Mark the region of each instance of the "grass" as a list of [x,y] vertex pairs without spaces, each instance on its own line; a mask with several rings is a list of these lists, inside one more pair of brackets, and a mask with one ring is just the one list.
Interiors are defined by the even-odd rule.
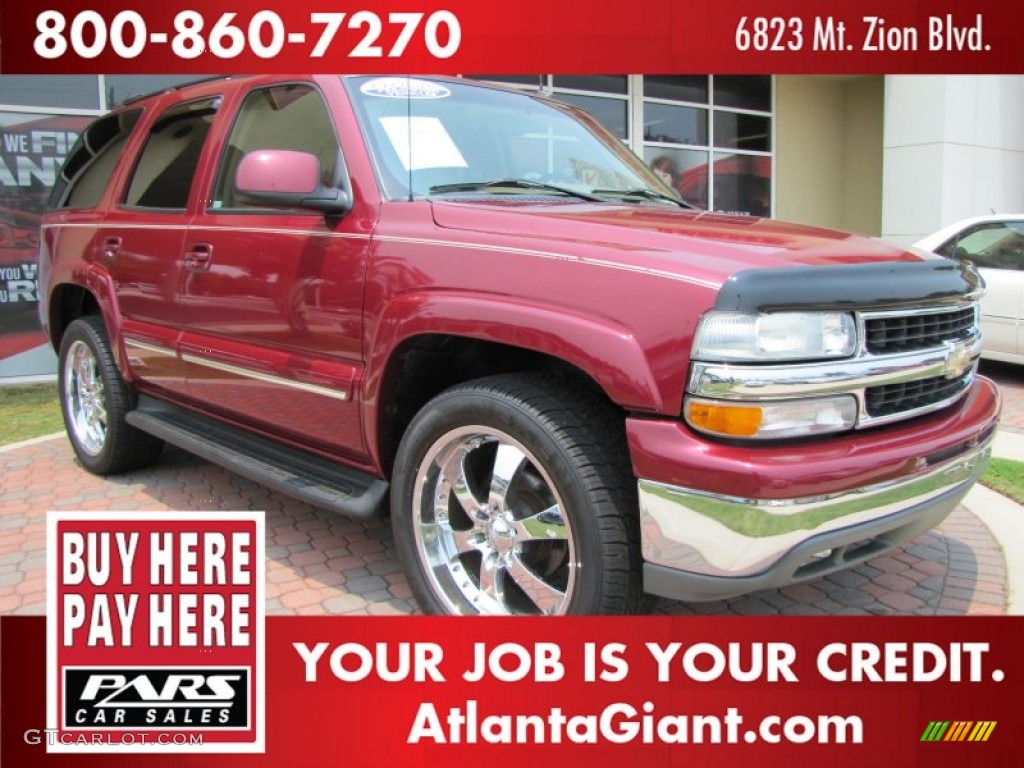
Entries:
[[25,386],[0,387],[0,446],[64,430],[56,383]]
[[1024,505],[1024,462],[1007,459],[993,458],[981,479],[982,483],[997,492],[1012,499],[1018,503]]

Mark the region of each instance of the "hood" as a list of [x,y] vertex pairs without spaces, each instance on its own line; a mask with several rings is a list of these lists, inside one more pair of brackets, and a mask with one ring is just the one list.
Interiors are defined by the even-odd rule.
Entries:
[[717,214],[669,208],[661,205],[559,202],[481,201],[432,201],[432,212],[437,227],[488,234],[517,247],[594,257],[638,268],[665,270],[720,284],[744,270],[795,267],[835,266],[885,262],[920,262],[940,258],[923,252],[911,252],[878,240],[843,232],[754,217]]

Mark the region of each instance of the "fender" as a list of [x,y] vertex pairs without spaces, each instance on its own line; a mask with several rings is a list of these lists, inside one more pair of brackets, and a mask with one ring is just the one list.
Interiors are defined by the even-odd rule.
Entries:
[[[57,289],[71,286],[85,289],[92,294],[100,308],[102,316],[120,374],[126,381],[133,382],[135,378],[128,363],[122,340],[122,318],[116,299],[116,292],[113,279],[107,270],[93,263],[76,263],[71,270],[56,270],[56,277],[59,281],[54,284],[48,299],[48,312],[55,310],[53,296]],[[51,330],[49,335],[51,343],[57,352],[58,346],[53,339]]]
[[499,343],[541,353],[564,360],[580,369],[597,382],[612,401],[627,410],[661,413],[665,403],[643,348],[627,328],[597,316],[553,311],[549,308],[501,296],[472,294],[415,292],[398,296],[387,305],[379,318],[368,358],[362,398],[363,420],[369,446],[376,446],[378,441],[376,411],[384,372],[395,349],[405,341],[416,336],[431,334],[449,335]]

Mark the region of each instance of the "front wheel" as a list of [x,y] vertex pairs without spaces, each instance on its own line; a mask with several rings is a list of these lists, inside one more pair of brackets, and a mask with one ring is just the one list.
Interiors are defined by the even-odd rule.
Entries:
[[641,593],[635,490],[626,460],[622,416],[588,390],[571,391],[563,380],[511,374],[455,386],[428,403],[413,420],[399,448],[392,493],[392,516],[397,547],[420,605],[430,614],[549,615],[576,613],[624,613],[636,610]]

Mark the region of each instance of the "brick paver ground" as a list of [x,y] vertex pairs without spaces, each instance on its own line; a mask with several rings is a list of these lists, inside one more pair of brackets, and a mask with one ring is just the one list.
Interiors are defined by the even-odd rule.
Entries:
[[[415,612],[408,585],[395,558],[390,529],[386,521],[356,522],[293,500],[176,449],[167,448],[158,466],[117,477],[99,479],[77,466],[68,442],[62,437],[0,452],[0,613],[42,614],[45,610],[45,510],[151,510],[254,509],[266,511],[267,609],[270,614],[397,614]],[[734,600],[688,605],[663,599],[653,604],[652,612],[671,614],[1001,614],[1006,611],[1005,564],[997,544],[985,526],[962,506],[936,531],[923,535],[903,548],[852,570],[779,590],[768,590]]]
[[987,361],[983,361],[980,370],[982,374],[994,380],[999,386],[1003,396],[1003,410],[1001,424],[1001,428],[1011,431],[1024,433],[1024,365],[1016,365]]

